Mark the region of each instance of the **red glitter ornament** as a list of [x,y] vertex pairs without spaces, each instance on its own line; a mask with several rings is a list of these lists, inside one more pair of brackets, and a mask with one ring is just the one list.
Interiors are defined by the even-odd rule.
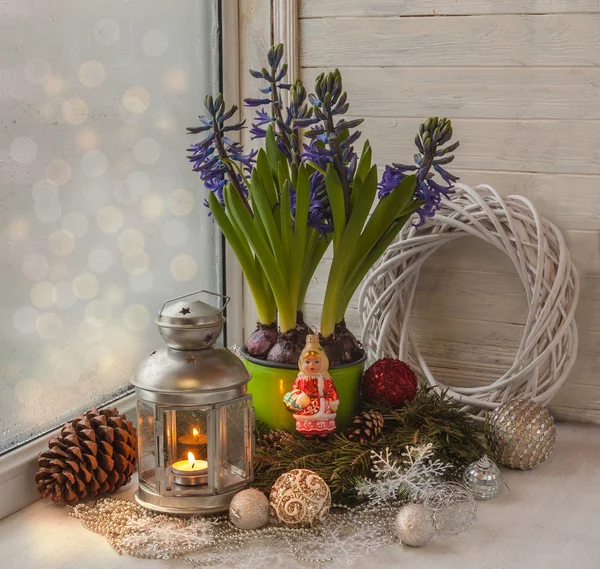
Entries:
[[365,372],[362,379],[362,390],[363,398],[367,403],[385,402],[395,409],[414,399],[417,389],[417,376],[409,365],[397,359],[391,358],[382,358],[371,365]]

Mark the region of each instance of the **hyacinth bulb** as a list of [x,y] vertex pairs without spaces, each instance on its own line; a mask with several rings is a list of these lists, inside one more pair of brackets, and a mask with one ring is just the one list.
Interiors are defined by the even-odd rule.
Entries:
[[259,323],[256,330],[249,336],[246,346],[248,354],[254,357],[261,358],[266,357],[269,352],[277,341],[278,335],[276,324],[267,325]]

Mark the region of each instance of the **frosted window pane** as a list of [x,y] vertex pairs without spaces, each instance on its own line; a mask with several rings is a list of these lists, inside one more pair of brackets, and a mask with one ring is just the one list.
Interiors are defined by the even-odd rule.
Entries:
[[184,129],[196,123],[205,93],[218,91],[217,2],[206,0],[79,0],[6,0],[0,3],[0,264],[0,452],[28,440],[93,405],[101,404],[127,390],[130,376],[140,358],[163,343],[152,320],[165,299],[201,288],[220,290],[220,262],[214,226],[202,204],[207,194],[186,160],[184,152],[190,141]]

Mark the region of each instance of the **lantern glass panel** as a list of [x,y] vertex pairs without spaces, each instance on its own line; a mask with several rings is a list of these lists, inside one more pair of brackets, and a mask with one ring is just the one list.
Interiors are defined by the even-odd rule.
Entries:
[[188,408],[168,409],[163,411],[163,453],[167,487],[166,490],[179,491],[196,489],[207,486],[210,481],[209,473],[210,457],[209,443],[210,419],[210,407],[195,408]]
[[156,438],[154,432],[154,405],[142,401],[138,401],[138,427],[137,431],[138,435],[138,468],[140,483],[155,486],[156,482]]
[[251,455],[252,451],[251,444],[251,406],[250,397],[248,396],[223,405],[220,410],[220,439],[221,453],[219,484],[219,489],[245,483],[251,476]]

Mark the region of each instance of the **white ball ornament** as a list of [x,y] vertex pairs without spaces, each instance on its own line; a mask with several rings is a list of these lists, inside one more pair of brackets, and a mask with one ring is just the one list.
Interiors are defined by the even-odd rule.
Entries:
[[270,497],[271,515],[284,525],[290,527],[312,526],[324,520],[331,508],[331,493],[325,481],[313,471],[305,469],[295,469],[280,476],[275,483],[271,491]]
[[269,500],[262,492],[254,488],[250,488],[242,491],[235,495],[230,503],[229,514],[231,522],[237,527],[244,530],[251,530],[258,529],[268,524],[269,520]]
[[431,510],[422,504],[417,503],[413,503],[403,506],[400,510],[396,518],[395,525],[395,531],[402,544],[417,547],[422,547],[428,544],[432,539],[436,532],[433,518]]

